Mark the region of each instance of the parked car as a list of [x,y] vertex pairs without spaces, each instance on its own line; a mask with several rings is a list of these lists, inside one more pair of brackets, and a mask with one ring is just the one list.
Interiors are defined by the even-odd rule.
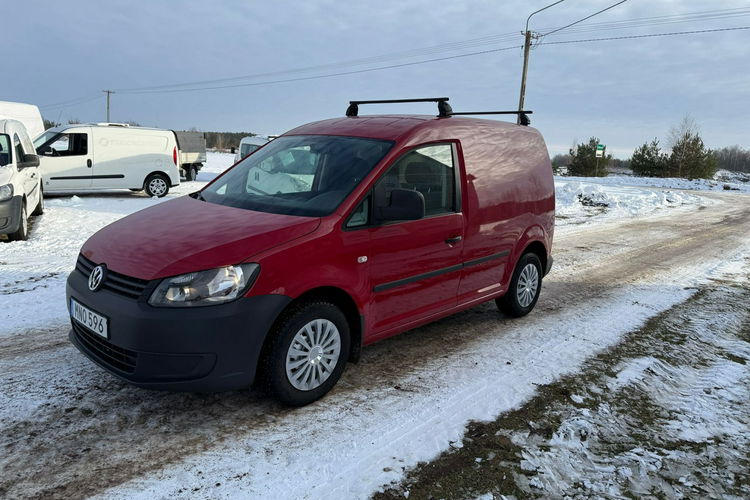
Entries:
[[0,235],[6,235],[8,240],[26,240],[28,236],[28,219],[30,215],[41,215],[44,210],[44,204],[39,166],[39,160],[34,151],[33,145],[24,125],[18,120],[0,120]]
[[196,179],[199,171],[207,160],[206,145],[206,138],[204,132],[187,131],[174,131],[177,141],[177,145],[180,155],[179,163],[180,167],[180,175],[188,181],[192,181]]
[[126,124],[100,123],[68,125],[50,129],[35,139],[34,144],[40,159],[45,192],[101,190],[106,189],[129,189],[133,191],[145,190],[147,195],[161,197],[166,195],[171,187],[179,185],[180,181],[178,162],[180,156],[174,131],[130,126]]
[[81,352],[110,372],[141,387],[175,390],[215,391],[248,387],[257,379],[286,405],[303,405],[320,398],[334,386],[348,361],[357,361],[361,347],[492,299],[509,317],[528,314],[537,303],[543,278],[552,264],[551,249],[554,225],[554,185],[548,152],[540,132],[527,126],[483,119],[402,115],[359,117],[355,115],[312,123],[286,133],[231,168],[198,192],[138,212],[101,229],[85,243],[67,283],[67,298],[72,320],[71,341]]
[[241,139],[239,147],[235,155],[234,159],[235,163],[239,161],[258,149],[262,146],[269,142],[269,140],[258,136],[246,136]]
[[45,130],[44,123],[40,112],[37,106],[30,104],[4,101],[0,101],[0,119],[12,119],[21,122],[24,126],[28,135],[32,140]]

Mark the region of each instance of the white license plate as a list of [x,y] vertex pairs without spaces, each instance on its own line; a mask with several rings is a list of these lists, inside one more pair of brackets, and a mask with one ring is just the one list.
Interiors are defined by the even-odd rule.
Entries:
[[72,319],[76,321],[102,337],[108,338],[108,323],[107,318],[82,305],[73,299],[71,297],[70,304],[70,312]]

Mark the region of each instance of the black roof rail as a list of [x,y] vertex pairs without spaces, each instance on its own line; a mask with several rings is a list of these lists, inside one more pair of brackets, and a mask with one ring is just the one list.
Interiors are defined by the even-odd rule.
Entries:
[[378,100],[356,101],[350,101],[346,113],[346,117],[353,117],[358,116],[358,106],[361,104],[377,104],[400,103],[423,102],[438,102],[438,117],[448,117],[453,113],[451,108],[447,101],[450,99],[447,97],[438,97],[436,98],[399,99],[389,100]]
[[526,126],[530,125],[530,120],[527,115],[534,113],[530,110],[522,110],[518,111],[489,111],[467,112],[451,112],[451,115],[479,115],[502,114],[512,114],[519,115],[519,121],[521,125]]

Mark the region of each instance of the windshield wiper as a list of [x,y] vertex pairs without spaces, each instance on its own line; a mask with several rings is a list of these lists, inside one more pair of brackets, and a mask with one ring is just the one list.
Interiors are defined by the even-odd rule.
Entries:
[[202,195],[200,191],[196,191],[198,192],[191,193],[187,196],[197,199],[201,201],[206,201],[204,197]]

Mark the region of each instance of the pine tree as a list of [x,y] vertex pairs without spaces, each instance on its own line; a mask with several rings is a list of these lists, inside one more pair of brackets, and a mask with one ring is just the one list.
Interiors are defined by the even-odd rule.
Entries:
[[596,159],[596,148],[599,143],[599,139],[595,137],[591,137],[588,143],[579,144],[575,149],[570,149],[571,160],[568,169],[569,175],[578,176],[606,176],[608,173],[607,166],[612,159],[612,155],[606,155],[601,158]]
[[659,142],[656,138],[650,143],[645,143],[634,151],[631,159],[630,166],[634,174],[641,176],[656,177],[666,177],[668,168],[668,156],[660,151]]
[[698,134],[686,132],[677,141],[673,147],[668,163],[670,175],[676,177],[683,177],[691,179],[696,178],[702,178],[711,179],[715,175],[717,168],[717,161],[712,151],[706,147]]

